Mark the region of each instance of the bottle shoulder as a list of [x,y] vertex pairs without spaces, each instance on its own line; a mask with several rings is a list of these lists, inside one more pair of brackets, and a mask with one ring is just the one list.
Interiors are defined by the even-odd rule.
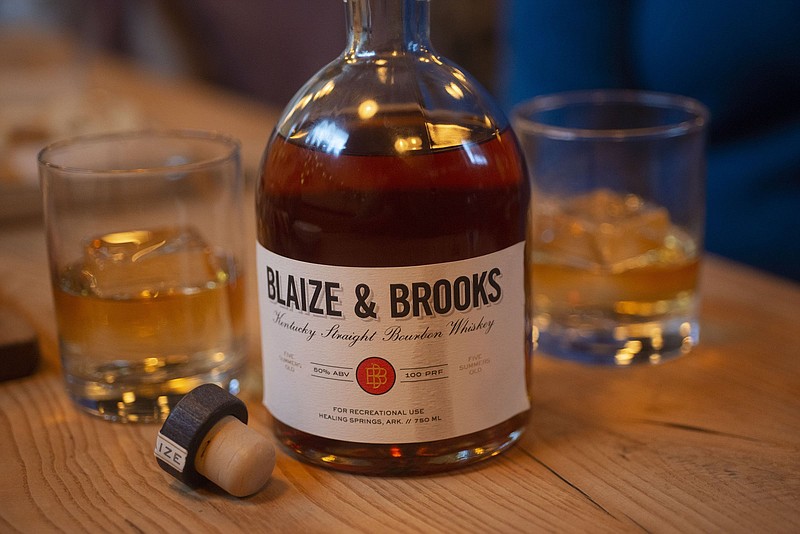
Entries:
[[[322,69],[301,88],[285,109],[276,127],[276,133],[288,140],[311,147],[358,153],[385,153],[391,150],[410,150],[433,151],[474,143],[479,143],[496,136],[508,127],[508,121],[487,91],[469,74],[450,61],[426,50],[363,57],[341,56]],[[358,133],[362,129],[372,132],[368,135]]]

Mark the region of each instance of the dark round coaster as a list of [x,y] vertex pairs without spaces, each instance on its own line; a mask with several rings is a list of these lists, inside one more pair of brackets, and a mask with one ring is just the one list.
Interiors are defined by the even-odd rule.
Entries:
[[40,357],[36,332],[26,319],[16,310],[0,300],[0,381],[9,380],[26,376],[32,374],[37,368]]

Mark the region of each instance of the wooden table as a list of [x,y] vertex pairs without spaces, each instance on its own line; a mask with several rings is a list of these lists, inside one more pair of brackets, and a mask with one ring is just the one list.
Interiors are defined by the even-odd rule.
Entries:
[[[281,451],[273,479],[263,491],[248,499],[236,499],[211,489],[189,490],[158,468],[152,452],[158,425],[116,425],[84,415],[73,407],[62,386],[42,227],[38,219],[3,221],[0,230],[0,296],[13,302],[39,331],[44,362],[36,375],[0,385],[0,532],[248,532],[509,532],[513,531],[800,532],[800,357],[797,315],[800,311],[800,286],[712,257],[703,264],[702,344],[688,356],[659,366],[616,369],[589,367],[536,355],[534,359],[534,398],[529,430],[518,445],[500,457],[452,474],[412,478],[377,478],[344,474],[306,465]],[[221,129],[242,138],[247,169],[254,169],[276,116],[273,110],[190,82],[156,78],[115,62],[101,61],[92,66],[92,83],[132,101],[162,125]],[[268,434],[266,410],[259,404],[258,351],[255,299],[249,301],[253,371],[244,391],[254,428]]]

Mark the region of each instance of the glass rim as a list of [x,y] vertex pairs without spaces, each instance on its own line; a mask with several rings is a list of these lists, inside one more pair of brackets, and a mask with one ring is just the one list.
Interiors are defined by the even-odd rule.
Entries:
[[[37,155],[37,163],[40,168],[67,174],[98,175],[155,174],[165,172],[187,171],[203,168],[238,159],[241,149],[241,142],[231,135],[214,130],[188,129],[142,129],[136,130],[87,134],[61,139],[50,143],[42,148]],[[159,139],[212,142],[228,148],[220,155],[203,158],[173,165],[166,165],[147,167],[115,168],[101,169],[55,163],[50,159],[58,151],[70,148],[102,143],[111,143],[121,141]]]
[[[559,140],[592,139],[608,139],[619,140],[643,137],[650,138],[660,138],[673,137],[701,130],[708,124],[709,112],[706,106],[694,98],[676,94],[652,91],[621,89],[596,89],[590,90],[571,91],[541,95],[520,103],[512,108],[512,120],[519,133],[536,134]],[[645,108],[682,110],[689,116],[684,120],[656,126],[629,128],[578,128],[558,126],[531,118],[531,114],[551,111],[577,105],[606,105],[609,104],[634,104]]]

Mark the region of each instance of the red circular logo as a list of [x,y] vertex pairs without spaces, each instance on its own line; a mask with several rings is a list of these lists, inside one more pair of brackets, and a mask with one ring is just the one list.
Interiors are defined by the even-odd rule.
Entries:
[[374,395],[382,395],[389,391],[394,385],[396,378],[396,374],[394,368],[387,360],[377,357],[370,357],[361,361],[356,370],[356,378],[359,385],[365,392]]

